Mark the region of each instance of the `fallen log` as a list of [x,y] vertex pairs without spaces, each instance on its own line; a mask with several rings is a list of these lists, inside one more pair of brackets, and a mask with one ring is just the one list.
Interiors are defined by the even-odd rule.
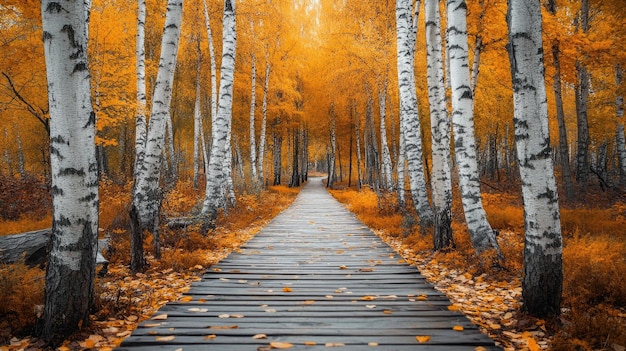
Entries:
[[[47,260],[49,243],[51,232],[51,228],[10,235],[0,236],[0,263],[8,263],[23,262],[29,266],[34,266],[39,265]],[[98,239],[98,249],[96,263],[98,265],[103,264],[102,270],[106,273],[108,262],[103,255],[108,249],[109,244],[107,239]]]

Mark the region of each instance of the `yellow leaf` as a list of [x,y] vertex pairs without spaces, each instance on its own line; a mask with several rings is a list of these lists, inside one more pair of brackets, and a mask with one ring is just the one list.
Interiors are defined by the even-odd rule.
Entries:
[[473,350],[478,351],[486,351],[488,350],[484,347],[482,346],[478,346]]
[[158,336],[154,339],[157,341],[171,341],[175,339],[175,336],[171,335],[172,336]]
[[447,307],[449,311],[459,311],[460,309],[460,307],[456,305],[450,305]]
[[384,310],[383,313],[386,314],[391,314],[394,313],[390,310]]
[[455,325],[453,328],[453,330],[458,331],[463,331],[464,329],[464,327],[459,325]]
[[339,268],[340,270],[344,270],[349,268],[345,265],[341,265]]
[[180,301],[183,302],[189,302],[193,300],[193,297],[191,296],[184,296],[180,298]]
[[95,346],[95,342],[94,340],[86,339],[84,342],[84,347],[87,348],[94,348]]
[[168,316],[167,314],[160,314],[162,315],[157,315],[151,318],[153,320],[165,320],[169,317]]
[[368,346],[373,347],[377,347],[379,344],[376,342],[370,342],[369,341]]
[[317,301],[313,300],[305,300],[303,303],[303,304],[308,305],[316,304],[314,303]]
[[270,342],[270,346],[271,348],[280,349],[287,349],[293,347],[293,344],[285,342]]
[[283,292],[291,292],[293,291],[292,288],[288,287],[283,287]]
[[416,340],[420,343],[426,343],[430,341],[431,337],[429,336],[416,336]]
[[526,339],[527,345],[529,349],[529,351],[540,351],[541,349],[533,337]]
[[206,340],[209,340],[217,338],[217,335],[213,334],[209,335],[207,335],[203,338]]
[[265,334],[257,334],[252,337],[254,339],[267,339],[267,335]]
[[313,341],[305,341],[304,344],[306,346],[315,346],[317,343]]
[[424,301],[428,300],[428,299],[427,295],[423,294],[418,296],[417,296],[416,300],[420,301]]
[[367,295],[362,297],[358,300],[371,301],[372,301],[376,299],[376,298],[372,296]]
[[342,347],[346,345],[343,343],[326,343],[325,346],[328,347]]
[[71,349],[69,347],[65,346],[61,346],[56,349],[59,351],[70,351]]

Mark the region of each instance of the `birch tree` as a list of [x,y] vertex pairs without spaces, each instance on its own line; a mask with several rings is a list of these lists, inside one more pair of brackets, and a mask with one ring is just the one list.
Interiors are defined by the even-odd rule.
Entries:
[[451,215],[452,190],[450,164],[450,129],[446,99],[443,70],[440,13],[438,0],[425,0],[425,14],[427,58],[428,97],[430,108],[432,143],[432,175],[431,179],[434,221],[434,246],[435,250],[445,249],[453,245],[453,241],[451,224],[452,220]]
[[232,103],[236,47],[236,5],[234,0],[225,0],[223,15],[223,37],[221,71],[217,113],[214,120],[210,162],[208,168],[205,197],[202,210],[202,215],[206,216],[208,221],[207,225],[213,226],[219,209],[226,205],[225,198],[228,177],[226,172],[230,172],[230,160],[232,156],[230,152],[230,125],[232,117]]
[[[411,193],[416,211],[423,228],[431,224],[433,215],[428,201],[424,168],[422,157],[422,144],[416,92],[414,62],[414,54],[417,30],[416,22],[417,16],[412,14],[412,0],[396,0],[396,6],[398,79],[400,98],[400,125],[404,135],[405,152],[408,163],[408,171]],[[416,2],[415,8],[418,9],[420,1]]]
[[524,309],[534,315],[541,317],[552,316],[560,313],[563,274],[562,267],[562,242],[557,191],[551,154],[548,124],[548,115],[542,45],[542,20],[539,0],[509,0],[508,16],[509,28],[509,49],[514,95],[514,114],[515,136],[521,176],[524,208],[525,234],[523,292]]
[[202,125],[202,117],[200,105],[201,105],[201,87],[200,83],[201,75],[200,73],[201,69],[201,60],[200,41],[198,37],[198,55],[196,71],[195,93],[194,112],[194,128],[193,151],[193,184],[194,188],[198,188],[198,182],[200,167],[200,153],[202,133],[203,126]]
[[51,341],[55,338],[64,338],[82,326],[88,325],[90,321],[89,315],[93,304],[95,267],[97,247],[99,197],[95,143],[95,114],[92,106],[89,68],[87,54],[89,15],[89,1],[58,2],[53,0],[43,0],[41,4],[44,48],[48,86],[48,96],[50,116],[50,153],[52,172],[53,221],[45,286],[45,306],[38,332],[44,340]]
[[250,115],[249,119],[250,127],[250,164],[252,179],[253,182],[257,180],[257,161],[256,152],[255,129],[255,121],[256,99],[256,59],[254,54],[251,54],[251,90]]
[[467,8],[465,0],[447,0],[447,19],[448,41],[447,46],[450,63],[450,81],[452,92],[452,122],[454,137],[455,154],[464,213],[471,241],[478,253],[494,247],[500,253],[494,232],[487,220],[486,214],[482,202],[480,187],[480,177],[478,169],[476,145],[474,133],[473,96],[470,85],[470,77],[468,57],[467,25],[466,24]]
[[258,158],[258,175],[261,182],[265,185],[264,174],[264,160],[265,154],[266,136],[267,114],[268,95],[269,89],[270,70],[269,53],[266,57],[266,66],[264,86],[263,92],[262,113],[262,121],[261,126],[259,147]]
[[135,180],[138,174],[139,161],[143,159],[145,155],[145,149],[147,129],[146,113],[147,113],[145,70],[145,32],[146,10],[146,5],[145,0],[138,0],[137,21],[136,46],[136,83],[137,91],[136,96],[137,104],[135,134],[135,159],[134,174]]
[[[207,32],[209,51],[210,64],[211,72],[211,119],[212,125],[215,125],[215,120],[217,117],[217,72],[214,47],[213,38],[209,15],[206,0],[203,0],[204,10],[205,23],[205,27]],[[212,140],[215,137],[213,128],[212,130]]]
[[141,228],[145,228],[151,231],[155,231],[155,222],[158,217],[161,195],[159,186],[161,167],[164,155],[166,125],[170,115],[170,106],[172,95],[172,91],[180,34],[180,26],[182,18],[182,0],[168,0],[166,16],[161,47],[161,54],[153,96],[145,150],[145,155],[139,159],[139,166],[134,188],[133,205],[136,207]]
[[387,140],[386,125],[386,108],[387,86],[388,81],[385,77],[385,82],[379,93],[380,124],[381,150],[381,161],[382,181],[382,185],[387,191],[391,191],[393,189],[392,168],[392,164],[391,157]]

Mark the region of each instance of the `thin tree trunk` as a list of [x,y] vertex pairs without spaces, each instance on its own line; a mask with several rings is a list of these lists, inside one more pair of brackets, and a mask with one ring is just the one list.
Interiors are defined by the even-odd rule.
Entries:
[[483,207],[480,186],[480,182],[477,159],[476,143],[474,133],[473,98],[470,83],[466,18],[467,7],[465,0],[449,0],[447,5],[448,15],[448,53],[450,57],[450,78],[452,89],[452,121],[454,136],[455,153],[463,206],[466,221],[473,246],[479,253],[488,249],[493,248],[500,252],[495,234],[488,221]]
[[[427,188],[423,163],[421,134],[415,83],[414,56],[417,29],[416,25],[417,15],[412,16],[411,6],[413,2],[408,0],[396,0],[397,42],[398,78],[400,97],[400,125],[404,134],[405,150],[408,163],[408,170],[411,192],[415,208],[423,228],[430,226],[433,221],[433,216],[427,196]],[[416,13],[421,1],[417,1],[415,5]]]
[[446,98],[443,69],[441,31],[439,1],[435,0],[425,0],[425,9],[426,38],[427,50],[427,71],[432,141],[432,175],[431,179],[434,219],[434,250],[442,250],[454,246],[451,227],[452,217],[451,209],[452,195],[450,160],[450,128],[446,103]]
[[300,149],[299,151],[300,141],[300,134],[299,130],[294,129],[293,133],[292,168],[292,173],[290,182],[289,187],[296,187],[300,186],[299,163],[299,157]]
[[362,188],[362,177],[361,166],[362,162],[361,151],[361,147],[360,126],[361,122],[356,110],[356,103],[357,102],[353,101],[352,109],[355,122],[354,121],[355,127],[356,146],[357,162],[357,186],[359,190]]
[[194,189],[198,189],[198,182],[200,166],[200,150],[201,144],[200,139],[202,136],[202,117],[200,105],[201,93],[200,81],[201,77],[200,71],[201,65],[201,54],[199,44],[199,38],[198,40],[198,58],[197,62],[195,95],[194,114],[194,124],[193,157],[193,185]]
[[170,114],[170,104],[172,96],[172,91],[180,34],[180,25],[182,18],[182,0],[168,0],[166,17],[161,49],[161,56],[153,98],[145,151],[145,156],[141,158],[134,187],[133,203],[137,208],[139,216],[140,225],[150,231],[154,231],[155,218],[158,214],[161,194],[159,183],[165,143],[166,124]]
[[235,0],[224,0],[222,60],[219,95],[218,111],[213,126],[213,136],[210,160],[208,170],[205,196],[202,213],[208,220],[207,226],[214,227],[219,208],[224,208],[226,204],[225,197],[226,184],[231,178],[232,171],[230,166],[232,155],[230,144],[230,125],[232,117],[232,97],[234,77],[236,46],[236,25]]
[[388,191],[393,190],[392,167],[391,157],[387,141],[386,125],[386,101],[388,80],[386,78],[383,88],[379,92],[380,121],[381,154],[383,187]]
[[[576,180],[581,183],[585,183],[588,179],[589,171],[589,138],[588,115],[588,100],[590,79],[590,75],[584,63],[577,59],[576,64],[577,77],[576,92],[576,103],[577,125],[578,134],[577,143],[576,165],[577,169],[576,174]],[[589,29],[589,0],[581,0],[580,25],[583,33],[587,33]]]
[[617,90],[618,92],[616,98],[616,145],[618,157],[619,173],[620,183],[622,187],[626,187],[626,143],[624,129],[624,123],[623,119],[624,113],[624,99],[619,90],[623,82],[623,71],[620,65],[616,63],[616,74],[615,78]]
[[275,132],[274,134],[273,143],[273,185],[276,186],[281,184],[282,164],[282,138],[279,134]]
[[254,182],[258,179],[257,171],[256,145],[255,132],[255,120],[256,98],[256,59],[254,54],[251,54],[251,96],[249,121],[250,129],[250,164],[252,180]]
[[135,152],[134,175],[135,183],[139,172],[139,167],[145,156],[145,151],[147,132],[147,123],[146,119],[147,109],[146,86],[145,75],[145,33],[146,5],[145,0],[138,0],[137,26],[136,41],[136,84],[137,92],[136,94],[137,106],[135,128]]
[[522,181],[522,193],[524,204],[525,237],[524,260],[524,271],[522,284],[523,308],[531,314],[540,317],[556,316],[560,314],[563,275],[562,264],[562,245],[560,219],[557,190],[551,156],[542,48],[541,11],[539,0],[509,0],[509,12],[507,16],[509,27],[509,48],[514,94],[514,111],[515,137]]
[[269,55],[266,55],[266,66],[264,86],[263,94],[262,113],[262,122],[261,127],[259,148],[258,159],[258,172],[259,178],[263,184],[265,183],[264,178],[264,159],[265,155],[266,135],[267,111],[267,102],[269,89],[270,69]]
[[82,327],[90,324],[89,316],[94,300],[94,283],[97,249],[99,195],[98,190],[97,165],[95,145],[95,115],[92,104],[87,52],[88,48],[89,1],[61,2],[43,0],[41,6],[50,116],[50,154],[52,170],[52,190],[53,212],[51,241],[45,281],[45,303],[43,317],[38,326],[37,334],[46,341],[60,341]]
[[335,173],[336,155],[336,117],[334,111],[334,103],[332,103],[329,112],[331,119],[330,142],[330,151],[329,156],[327,187],[333,188],[336,177]]

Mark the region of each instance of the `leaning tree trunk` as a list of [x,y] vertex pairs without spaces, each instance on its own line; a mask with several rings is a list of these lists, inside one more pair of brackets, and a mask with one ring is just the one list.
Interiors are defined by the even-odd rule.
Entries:
[[544,73],[542,45],[541,12],[539,0],[510,0],[508,17],[509,27],[509,48],[514,94],[514,114],[515,134],[522,184],[522,192],[524,203],[525,233],[523,288],[523,308],[531,314],[541,317],[554,316],[560,313],[563,274],[562,267],[562,246],[559,205],[550,148],[550,140],[548,126],[548,114]]
[[95,139],[95,115],[92,105],[87,52],[89,15],[89,2],[61,2],[45,0],[41,2],[44,50],[48,85],[48,96],[50,116],[50,156],[51,160],[53,213],[51,241],[45,283],[45,305],[42,319],[38,327],[38,333],[45,341],[60,341],[78,329],[90,323],[89,313],[93,305],[95,268],[97,249],[99,195]]
[[454,136],[455,153],[463,208],[470,238],[475,249],[478,253],[494,247],[500,253],[495,234],[488,221],[483,207],[480,188],[480,177],[478,169],[476,145],[474,134],[473,97],[470,85],[466,15],[467,9],[465,0],[450,0],[447,5],[448,17],[448,43],[447,47],[450,60],[450,81],[452,89],[452,121]]
[[226,204],[225,199],[225,188],[228,175],[231,171],[230,167],[224,167],[230,164],[225,158],[233,157],[227,151],[231,150],[229,146],[230,140],[230,122],[232,118],[232,97],[234,78],[236,43],[236,23],[235,0],[225,0],[223,18],[223,44],[218,110],[213,126],[213,137],[211,151],[211,157],[208,169],[205,197],[202,211],[203,215],[207,217],[209,226],[213,226],[219,208],[223,208]]
[[[422,157],[422,144],[416,92],[414,62],[414,55],[416,36],[416,23],[417,15],[413,18],[412,11],[412,1],[406,0],[396,0],[397,42],[398,79],[400,98],[400,125],[404,134],[405,150],[408,163],[408,170],[411,193],[416,211],[421,222],[422,228],[429,226],[433,220],[433,215],[428,201],[425,175]],[[419,8],[419,0],[415,8]]]
[[256,150],[255,127],[255,121],[256,99],[256,62],[255,55],[251,53],[251,96],[249,121],[250,129],[250,156],[251,180],[256,183],[257,177],[257,163]]
[[180,33],[180,26],[182,18],[182,0],[168,0],[166,17],[161,47],[161,55],[154,92],[144,157],[139,160],[139,165],[134,187],[133,204],[137,209],[141,227],[153,231],[156,218],[158,216],[161,193],[159,186],[165,143],[166,124],[170,114],[170,106]]
[[336,117],[334,111],[334,102],[331,106],[329,113],[331,118],[330,143],[330,151],[328,159],[328,170],[327,187],[332,189],[334,185],[334,182],[336,178],[335,173],[336,173],[335,169],[336,159]]
[[442,48],[439,1],[435,0],[425,0],[426,41],[427,45],[427,71],[432,141],[432,175],[431,179],[434,219],[434,250],[441,250],[453,246],[453,241],[451,224],[452,220],[451,213],[452,192],[450,162],[450,129],[443,76]]
[[616,98],[616,144],[618,159],[620,183],[622,187],[626,187],[626,143],[624,129],[624,123],[623,119],[624,113],[624,100],[623,96],[619,90],[622,84],[623,75],[623,71],[620,65],[616,64],[616,84],[618,92]]

